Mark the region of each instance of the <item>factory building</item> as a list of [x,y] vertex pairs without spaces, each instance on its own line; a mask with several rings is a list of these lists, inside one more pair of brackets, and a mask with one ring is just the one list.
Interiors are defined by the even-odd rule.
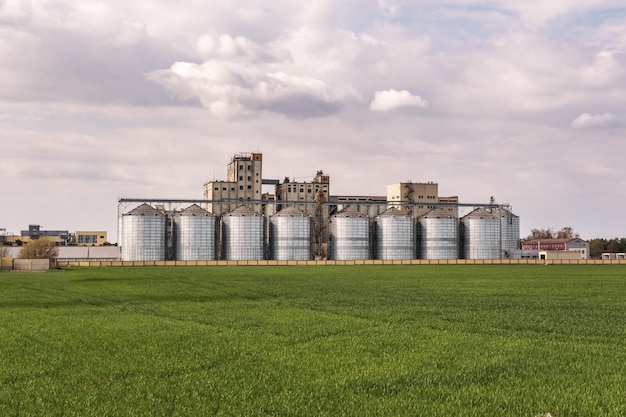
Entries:
[[411,207],[412,214],[417,217],[421,216],[433,209],[444,206],[452,215],[458,215],[457,205],[458,201],[458,196],[446,197],[439,197],[438,184],[433,182],[421,183],[414,183],[410,182],[401,182],[393,184],[387,186],[387,199],[389,206]]
[[579,238],[565,238],[563,239],[538,239],[527,241],[522,244],[522,250],[528,253],[531,253],[534,258],[540,257],[540,252],[572,252],[579,253],[577,259],[589,259],[590,247],[589,242],[583,240]]
[[258,153],[253,153],[249,154],[235,154],[227,167],[227,181],[213,181],[209,182],[204,185],[204,199],[212,202],[206,204],[204,208],[209,212],[218,215],[224,214],[234,209],[243,204],[251,206],[256,213],[261,213],[263,208],[260,202],[262,198],[262,154]]
[[[282,182],[262,178],[262,153],[235,154],[227,167],[227,181],[210,181],[204,185],[203,200],[154,201],[123,199],[123,203],[138,202],[144,203],[125,213],[118,209],[119,240],[122,247],[122,260],[188,260],[215,259],[238,260],[299,260],[322,259],[350,260],[373,259],[389,260],[408,259],[498,259],[512,258],[519,254],[519,218],[512,213],[507,205],[496,205],[493,200],[484,204],[460,204],[457,196],[439,197],[438,183],[400,182],[387,186],[387,196],[330,195],[330,176],[320,170],[307,182],[296,182],[287,178]],[[475,208],[470,214],[459,219],[460,206]],[[263,194],[262,185],[274,185],[274,194]],[[174,207],[181,202],[194,203],[188,207]]]

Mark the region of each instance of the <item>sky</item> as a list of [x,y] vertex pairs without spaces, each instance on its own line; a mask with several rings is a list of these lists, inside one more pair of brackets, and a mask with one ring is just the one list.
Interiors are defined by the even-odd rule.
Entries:
[[493,195],[497,203],[509,204],[520,220],[522,238],[533,229],[572,227],[583,239],[625,237],[626,233],[626,10],[623,0],[447,0],[317,0],[311,3],[292,0],[183,0],[176,2],[160,0],[0,0],[0,228],[15,234],[37,223],[45,230],[107,230],[111,242],[115,242],[119,198],[201,199],[204,182],[226,179],[226,167],[235,153],[262,152],[264,178],[310,181],[319,169],[330,176],[332,195],[385,195],[388,183],[436,181],[441,196],[458,196],[462,203],[487,203]]

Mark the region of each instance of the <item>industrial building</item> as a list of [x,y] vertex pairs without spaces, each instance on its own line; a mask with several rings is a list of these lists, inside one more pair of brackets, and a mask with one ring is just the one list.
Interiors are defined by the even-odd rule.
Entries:
[[[562,238],[560,239],[536,239],[524,242],[522,245],[522,249],[524,252],[533,254],[535,258],[545,259],[545,254],[549,252],[563,252],[574,253],[574,256],[578,259],[589,259],[590,249],[590,243],[579,238]],[[560,255],[561,257],[567,255]],[[543,254],[543,258],[541,256]]]
[[42,229],[41,225],[33,224],[28,226],[28,230],[22,230],[20,235],[8,234],[7,236],[6,231],[0,235],[0,244],[17,245],[26,244],[34,240],[40,239],[52,242],[60,246],[102,246],[108,244],[108,236],[106,231],[77,231],[72,233],[67,230],[46,230]]
[[[208,181],[203,188],[204,200],[177,200],[120,198],[118,208],[118,237],[123,261],[196,260],[301,260],[324,259],[347,260],[375,259],[390,260],[415,259],[502,259],[519,257],[519,218],[511,212],[509,205],[498,205],[492,200],[488,203],[460,203],[457,196],[439,196],[437,182],[401,182],[389,185],[385,196],[339,196],[331,194],[330,176],[319,170],[308,183],[263,178],[262,153],[235,154],[227,167],[227,181]],[[274,194],[263,193],[262,185],[274,185]],[[459,218],[460,208],[472,211]]]

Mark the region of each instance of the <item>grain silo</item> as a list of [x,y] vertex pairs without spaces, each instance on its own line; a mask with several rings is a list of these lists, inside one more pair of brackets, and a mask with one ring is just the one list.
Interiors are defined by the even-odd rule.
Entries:
[[478,208],[461,218],[463,238],[463,254],[465,259],[499,259],[501,256],[501,220],[499,216],[490,211],[483,208]]
[[520,247],[520,224],[519,217],[515,215],[511,212],[503,208],[493,209],[494,216],[496,215],[500,218],[501,238],[501,258],[505,259],[510,258],[514,258]]
[[270,243],[272,258],[276,260],[309,260],[313,258],[312,243],[312,218],[300,210],[294,207],[287,207],[270,218]]
[[225,260],[260,260],[264,259],[264,217],[260,214],[245,206],[241,206],[222,216],[222,255]]
[[215,216],[195,204],[194,204],[174,216],[175,240],[175,249],[176,259],[188,261],[197,260],[215,260],[215,250],[216,220]]
[[149,205],[144,203],[131,211],[121,216],[118,220],[120,223],[119,227],[121,251],[121,256],[123,261],[156,261],[165,260],[165,247],[167,216],[163,212],[156,209]]
[[376,258],[383,260],[390,260],[415,259],[415,226],[414,219],[410,215],[398,208],[393,207],[378,215],[375,219],[376,243]]
[[340,260],[363,260],[371,258],[370,227],[371,229],[369,218],[351,206],[331,217],[330,253],[331,259]]
[[446,208],[435,208],[422,215],[418,221],[419,223],[420,259],[458,259],[459,255],[459,237],[458,239],[459,225],[458,218]]

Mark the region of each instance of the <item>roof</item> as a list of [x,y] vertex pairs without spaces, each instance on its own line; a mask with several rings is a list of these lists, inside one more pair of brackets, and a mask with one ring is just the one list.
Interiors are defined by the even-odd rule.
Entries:
[[360,212],[353,206],[348,206],[348,207],[336,214],[331,217],[355,218],[366,218],[368,217],[364,214]]
[[182,216],[211,216],[212,214],[207,211],[196,204],[194,204],[181,211],[180,214]]
[[406,211],[406,210],[396,207],[391,207],[383,212],[377,217],[410,217],[410,216]]
[[241,205],[233,210],[226,214],[226,216],[260,216],[260,214],[251,209],[251,208],[244,205]]
[[308,216],[305,213],[293,206],[289,206],[276,213],[275,216],[282,217],[304,217]]
[[146,203],[144,203],[127,213],[127,215],[131,215],[138,216],[136,215],[147,216],[153,216],[164,215],[162,212],[153,207]]
[[425,214],[419,217],[423,218],[456,218],[455,212],[451,212],[448,208],[441,207],[437,207],[437,208],[432,209],[425,213]]

